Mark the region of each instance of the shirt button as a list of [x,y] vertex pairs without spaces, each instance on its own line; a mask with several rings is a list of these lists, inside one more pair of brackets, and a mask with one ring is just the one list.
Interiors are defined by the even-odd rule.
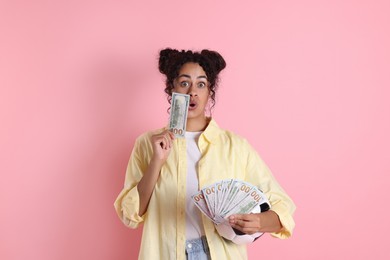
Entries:
[[190,243],[186,246],[188,246],[188,248],[192,248],[192,244]]

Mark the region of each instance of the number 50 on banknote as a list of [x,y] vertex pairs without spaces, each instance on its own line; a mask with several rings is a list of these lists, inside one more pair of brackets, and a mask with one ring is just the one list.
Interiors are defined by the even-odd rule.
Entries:
[[186,94],[181,94],[173,92],[172,95],[171,105],[170,112],[170,116],[169,129],[174,133],[176,137],[184,137],[185,135],[187,119],[188,109],[190,100],[190,96]]

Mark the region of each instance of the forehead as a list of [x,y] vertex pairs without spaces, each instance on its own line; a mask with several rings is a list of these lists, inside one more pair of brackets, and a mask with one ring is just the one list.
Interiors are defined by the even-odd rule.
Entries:
[[196,77],[202,76],[206,76],[206,74],[202,67],[197,63],[189,62],[191,63],[185,63],[180,69],[179,73],[179,77],[184,74]]

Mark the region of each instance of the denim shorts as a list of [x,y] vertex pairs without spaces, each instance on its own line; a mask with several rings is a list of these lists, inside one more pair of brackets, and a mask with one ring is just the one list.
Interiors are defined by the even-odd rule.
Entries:
[[187,240],[186,243],[186,249],[185,247],[186,253],[186,259],[189,260],[210,260],[211,258],[207,241],[205,235],[200,238],[191,240]]

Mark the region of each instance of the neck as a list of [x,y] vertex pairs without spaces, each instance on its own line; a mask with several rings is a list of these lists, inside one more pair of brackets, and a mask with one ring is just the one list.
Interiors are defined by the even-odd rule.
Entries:
[[200,118],[187,119],[186,131],[193,132],[195,132],[204,131],[208,125],[210,118],[204,117]]

